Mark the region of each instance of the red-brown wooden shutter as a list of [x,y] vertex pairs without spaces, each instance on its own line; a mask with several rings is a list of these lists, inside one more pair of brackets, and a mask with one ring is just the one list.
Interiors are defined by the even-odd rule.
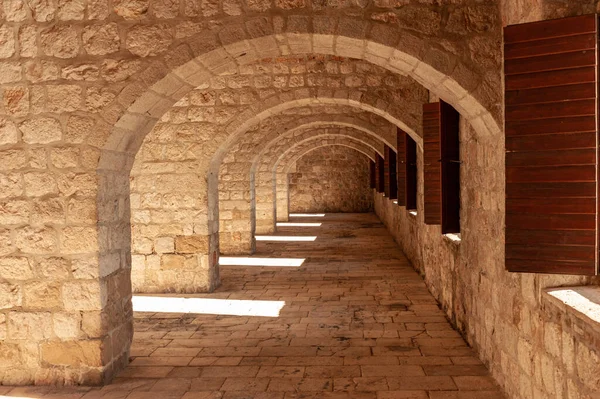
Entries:
[[598,255],[598,124],[598,77],[598,17],[594,15],[584,16],[505,27],[505,52],[506,215],[506,267],[509,271],[593,275],[597,273]]
[[386,145],[385,148],[386,172],[386,195],[389,199],[396,200],[398,195],[397,182],[397,155],[395,151],[390,147]]
[[431,225],[437,225],[441,224],[441,164],[440,141],[440,102],[434,103],[424,104],[423,109],[423,128],[424,150],[424,219],[426,224]]
[[370,161],[369,163],[370,181],[370,187],[371,189],[375,189],[376,187],[376,172],[375,163],[374,161]]
[[385,196],[389,198],[390,196],[390,177],[389,152],[389,148],[386,144],[384,147],[384,192]]
[[399,206],[406,206],[406,192],[407,194],[406,185],[406,141],[405,137],[406,133],[399,128],[397,128],[397,198]]
[[417,164],[417,143],[406,133],[404,133],[405,146],[406,152],[406,159],[405,163],[406,167],[406,210],[417,210],[417,181],[418,177]]
[[378,193],[383,193],[385,189],[385,183],[384,164],[384,160],[378,153],[376,156],[376,181],[377,185],[376,189]]
[[460,150],[459,129],[460,115],[452,106],[440,100],[440,134],[441,160],[442,214],[441,219],[442,233],[460,233]]

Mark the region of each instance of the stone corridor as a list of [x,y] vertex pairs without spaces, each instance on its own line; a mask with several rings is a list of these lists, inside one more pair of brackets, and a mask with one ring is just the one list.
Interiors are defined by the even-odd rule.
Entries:
[[[131,352],[131,364],[109,385],[100,388],[0,387],[0,397],[113,399],[156,398],[180,399],[231,398],[312,398],[495,399],[504,397],[476,355],[450,325],[421,278],[412,268],[388,232],[374,214],[329,214],[324,217],[294,217],[290,220],[297,226],[280,226],[277,235],[280,240],[302,237],[307,241],[259,241],[256,254],[250,258],[239,258],[237,264],[253,259],[259,265],[262,259],[286,259],[290,264],[303,262],[300,267],[246,266],[222,266],[222,285],[215,293],[186,296],[221,301],[256,301],[256,304],[285,302],[277,317],[208,314],[149,312],[136,312],[134,341]],[[260,313],[262,308],[249,304],[245,311]],[[142,297],[134,298],[135,309],[145,303]]]

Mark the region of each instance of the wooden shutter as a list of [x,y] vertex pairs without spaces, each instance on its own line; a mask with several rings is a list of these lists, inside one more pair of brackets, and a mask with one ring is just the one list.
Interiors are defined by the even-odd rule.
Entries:
[[390,147],[386,145],[385,148],[386,172],[386,196],[390,199],[397,199],[398,192],[397,187],[397,156],[395,151]]
[[407,174],[406,167],[406,143],[405,132],[398,128],[397,129],[397,194],[398,206],[406,206],[407,187],[406,178]]
[[441,154],[441,181],[442,209],[441,222],[443,234],[452,233],[460,233],[460,150],[459,129],[460,115],[452,106],[440,100],[440,132]]
[[431,225],[441,224],[441,168],[440,137],[440,103],[434,103],[424,104],[423,109],[423,127],[424,149],[424,219],[426,224]]
[[384,163],[384,159],[378,154],[377,153],[376,160],[376,181],[377,185],[376,189],[378,193],[383,193],[385,189],[384,185],[385,185]]
[[384,195],[389,198],[390,196],[390,170],[388,148],[389,148],[386,144],[384,147]]
[[418,177],[417,162],[417,143],[406,133],[404,133],[404,137],[406,153],[406,159],[405,163],[406,167],[406,210],[417,210],[417,181]]
[[374,161],[370,161],[369,163],[370,181],[370,187],[371,189],[375,189],[376,187],[376,172],[375,163]]
[[506,27],[504,32],[505,46],[506,218],[506,267],[509,271],[593,275],[597,273],[598,255],[598,124],[598,80],[598,17],[594,15],[584,16]]

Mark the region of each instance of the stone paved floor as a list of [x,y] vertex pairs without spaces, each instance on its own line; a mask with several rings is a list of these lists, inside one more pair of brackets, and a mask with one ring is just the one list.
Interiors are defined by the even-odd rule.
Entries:
[[301,267],[222,266],[222,285],[215,294],[195,297],[235,300],[286,301],[278,317],[155,313],[137,313],[131,365],[110,385],[102,388],[0,388],[6,397],[53,398],[164,398],[168,399],[257,398],[281,399],[310,398],[496,399],[504,397],[473,352],[450,326],[420,277],[413,270],[381,223],[373,214],[332,214],[322,218],[294,218],[294,222],[321,222],[320,227],[280,227],[278,235],[315,235],[315,242],[259,242],[256,257],[306,259]]

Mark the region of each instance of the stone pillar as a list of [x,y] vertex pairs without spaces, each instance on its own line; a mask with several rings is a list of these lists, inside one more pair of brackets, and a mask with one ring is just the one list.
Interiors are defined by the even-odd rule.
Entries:
[[274,178],[275,185],[276,201],[275,199],[276,221],[279,222],[287,222],[289,219],[289,180],[288,182],[289,175],[286,173],[275,173],[275,180]]
[[[23,165],[24,171],[16,170],[14,162],[1,162],[14,168],[11,173],[0,172],[1,189],[0,226],[0,382],[6,385],[47,384],[74,384],[97,385],[108,381],[127,364],[133,331],[132,320],[129,245],[129,195],[128,174],[107,172],[97,177],[95,169],[80,167],[76,173],[68,169],[48,168],[45,163]],[[61,148],[61,153],[70,152],[77,160],[83,150],[72,148]],[[125,164],[116,160],[115,168]]]
[[273,185],[272,181],[273,177],[272,172],[262,170],[256,174],[256,179],[257,183],[255,188],[256,204],[256,234],[273,234],[275,231],[274,206],[274,198]]
[[[133,292],[150,293],[187,293],[210,292],[218,285],[217,261],[211,253],[218,250],[218,245],[211,244],[216,238],[218,242],[218,217],[212,228],[210,224],[208,181],[200,163],[191,166],[173,161],[170,168],[151,169],[151,153],[140,151],[131,173],[132,273]],[[213,189],[216,196],[217,190],[216,182]]]

